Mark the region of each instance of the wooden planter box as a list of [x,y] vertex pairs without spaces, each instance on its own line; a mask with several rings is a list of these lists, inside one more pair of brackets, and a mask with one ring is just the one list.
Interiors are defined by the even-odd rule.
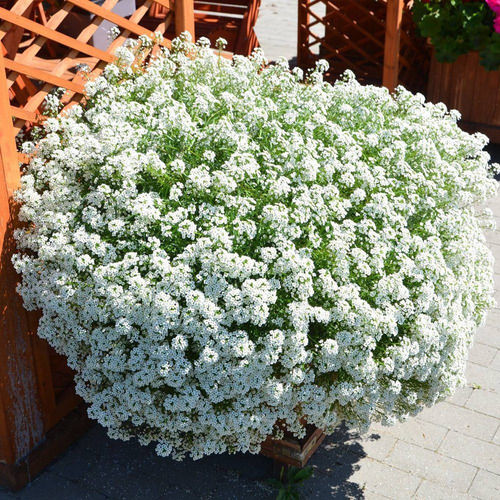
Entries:
[[274,466],[275,472],[279,473],[282,467],[292,466],[301,468],[305,466],[310,458],[320,445],[326,436],[321,429],[311,425],[306,425],[306,435],[301,440],[286,432],[283,440],[277,440],[269,437],[262,445],[260,454],[272,458]]
[[500,143],[500,71],[486,71],[479,63],[479,55],[475,51],[462,56],[453,63],[440,63],[433,57],[431,62],[427,98],[434,103],[441,102],[445,103],[449,109],[457,109],[462,114],[461,127],[471,132],[481,132],[488,136],[492,142]]

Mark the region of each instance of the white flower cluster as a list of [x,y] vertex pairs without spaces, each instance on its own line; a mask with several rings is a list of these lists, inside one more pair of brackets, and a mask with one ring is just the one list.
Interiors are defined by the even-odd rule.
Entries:
[[373,420],[392,424],[451,394],[464,379],[464,367],[473,335],[493,303],[492,258],[481,230],[490,223],[475,207],[496,192],[496,182],[489,173],[484,136],[467,134],[456,126],[458,116],[400,88],[394,97],[382,88],[360,86],[349,74],[333,86],[322,81],[322,64],[303,81],[300,69],[290,72],[284,59],[269,67],[261,51],[228,61],[211,50],[204,38],[194,45],[185,36],[175,41],[171,53],[161,49],[145,68],[136,67],[133,43],[121,48],[119,61],[87,86],[88,102],[46,122],[44,139],[24,146],[32,156],[18,196],[25,227],[16,233],[21,250],[14,262],[22,277],[20,291],[28,308],[43,310],[38,333],[67,358],[76,372],[77,390],[90,405],[89,413],[118,438],[138,437],[142,443],[157,442],[157,453],[178,458],[224,452],[259,451],[261,441],[274,432],[278,420],[300,437],[303,418],[330,433],[341,420],[365,429]]

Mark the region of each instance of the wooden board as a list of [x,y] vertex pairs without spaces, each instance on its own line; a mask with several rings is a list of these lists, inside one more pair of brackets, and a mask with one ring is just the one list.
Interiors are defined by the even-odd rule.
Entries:
[[280,440],[269,438],[262,444],[260,453],[265,456],[269,457],[280,464],[284,464],[301,468],[305,466],[310,458],[320,445],[326,436],[321,429],[309,425],[306,429],[306,434],[304,438],[298,439],[289,433],[286,433],[284,438]]
[[460,111],[462,118],[460,125],[466,130],[470,132],[478,131],[488,136],[492,142],[500,143],[500,71],[487,71],[479,64],[479,55],[473,51],[460,57],[453,63],[440,63],[433,56],[431,64],[427,97],[432,103],[443,102],[448,108]]
[[75,409],[65,417],[58,422],[46,435],[43,441],[24,458],[14,464],[8,464],[0,463],[0,486],[8,488],[14,491],[18,491],[30,482],[49,464],[68,448],[69,446],[79,438],[94,424],[88,417],[85,406],[81,405]]

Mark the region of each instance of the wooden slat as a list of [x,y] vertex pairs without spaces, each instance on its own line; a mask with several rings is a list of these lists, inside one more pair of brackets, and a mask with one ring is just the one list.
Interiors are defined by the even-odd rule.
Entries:
[[496,100],[492,97],[496,96],[499,90],[499,71],[487,71],[483,66],[478,65],[476,69],[476,77],[474,87],[474,104],[472,111],[471,118],[473,122],[478,123],[489,124],[493,123]]
[[[0,52],[0,156],[0,160],[2,168],[0,171],[0,182],[5,182],[8,195],[12,196],[14,192],[20,185],[20,175],[19,166],[17,162],[17,150],[14,136],[12,128],[11,109],[5,78],[6,72],[6,63],[7,61]],[[2,214],[3,217],[7,217],[7,214]],[[0,239],[0,249],[2,242]]]
[[10,70],[14,71],[18,73],[22,73],[41,81],[47,82],[55,86],[65,88],[79,93],[83,92],[83,86],[56,76],[52,74],[13,60],[5,59],[5,67]]
[[[154,3],[158,4],[167,9],[171,11],[173,11],[177,2],[174,0],[154,0]],[[181,0],[180,4],[181,2],[182,4],[183,0]]]
[[308,64],[308,54],[307,45],[309,36],[308,31],[308,27],[310,20],[309,12],[307,6],[307,0],[298,0],[298,26],[297,49],[297,61],[299,66],[304,66]]
[[[24,31],[22,27],[16,26],[5,36],[1,35],[3,36],[0,37],[9,57],[14,58],[15,54],[17,51],[23,35]],[[24,14],[25,17],[28,17],[31,13],[33,9],[33,5],[31,5]]]
[[[28,30],[43,36],[48,39],[62,44],[90,56],[95,57],[107,62],[112,62],[115,58],[109,53],[96,48],[90,45],[81,42],[71,37],[55,31],[40,24],[23,17],[15,14],[5,9],[0,7],[0,18],[4,19],[11,24],[20,26],[27,30]],[[101,9],[107,12],[106,9]]]
[[27,316],[20,297],[16,292],[17,276],[13,268],[11,260],[15,247],[13,236],[15,225],[15,210],[12,200],[13,191],[19,187],[20,175],[15,142],[13,134],[8,92],[5,82],[4,58],[0,51],[0,330],[2,337],[0,348],[0,461],[13,464],[40,442],[43,436],[44,426],[31,347],[29,339],[30,332]]
[[36,123],[41,121],[45,118],[44,116],[15,106],[11,106],[11,115],[14,117],[19,118],[26,121]]
[[[465,55],[466,59],[464,73],[464,83],[463,81],[464,88],[470,96],[470,90],[475,88],[476,69],[479,62],[479,54],[472,52]],[[447,67],[447,63],[438,63],[441,67],[441,72],[439,82],[439,90],[440,100],[446,102],[448,94],[447,91],[450,85],[446,78],[445,72]],[[473,99],[469,98],[464,101],[462,109],[460,110],[464,121],[471,121],[472,109],[474,104]]]
[[195,34],[194,15],[193,0],[184,0],[181,2],[175,2],[175,31],[177,36],[184,31],[188,31],[194,39]]
[[[41,410],[44,417],[44,431],[46,432],[54,426],[60,420],[56,417],[57,409],[56,400],[54,392],[54,381],[52,376],[48,351],[48,346],[47,342],[36,335],[31,335],[30,339],[33,352],[34,363],[38,385],[38,389],[40,397]],[[28,313],[28,321],[30,325],[30,330],[36,332],[40,314],[38,311]]]
[[[66,0],[71,3],[103,19],[105,19],[137,35],[151,35],[150,31],[124,18],[123,17],[87,0]],[[168,47],[170,46],[169,41],[165,40],[161,44]],[[182,5],[187,1],[185,0],[182,2],[176,2]]]

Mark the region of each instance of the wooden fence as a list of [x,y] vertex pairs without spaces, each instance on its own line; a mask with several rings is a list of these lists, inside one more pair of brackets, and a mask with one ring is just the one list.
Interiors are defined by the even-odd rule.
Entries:
[[[134,12],[127,19],[111,11],[118,0],[107,0],[100,6],[88,0],[69,0],[53,4],[48,16],[40,14],[38,0],[19,0],[9,9],[0,6],[0,143],[0,436],[0,483],[18,489],[67,446],[86,425],[85,412],[73,412],[81,401],[75,394],[72,374],[64,360],[36,335],[38,314],[26,312],[15,289],[19,279],[10,263],[15,247],[13,232],[18,224],[13,194],[19,186],[21,173],[20,166],[26,159],[17,151],[15,136],[25,128],[43,120],[43,103],[46,96],[57,87],[68,89],[63,99],[67,106],[82,99],[84,82],[75,67],[82,62],[88,65],[92,75],[98,75],[106,64],[114,60],[114,50],[127,38],[158,31],[165,33],[171,24],[175,23],[174,35],[189,30],[194,36],[194,21],[193,0],[140,0]],[[120,34],[106,49],[98,48],[90,42],[104,19],[119,27]],[[148,15],[154,5],[161,6],[164,14],[160,18]],[[69,26],[78,28],[75,34],[61,28]],[[162,44],[169,47],[170,41],[167,37]]]
[[377,84],[381,83],[392,91],[400,82],[413,90],[424,90],[429,63],[429,54],[424,40],[416,36],[410,12],[411,0],[298,0],[298,64],[302,67],[311,67],[319,59],[326,59],[330,64],[329,76],[334,79],[347,69],[352,70],[360,80],[366,83]]

